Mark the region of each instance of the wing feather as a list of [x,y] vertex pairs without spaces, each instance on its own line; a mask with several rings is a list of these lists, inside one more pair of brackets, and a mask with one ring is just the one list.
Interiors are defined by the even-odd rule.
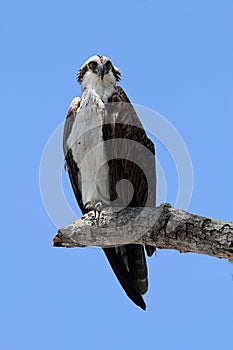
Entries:
[[[103,129],[103,136],[104,140],[113,140],[112,147],[108,147],[108,154],[110,174],[110,198],[113,201],[120,197],[120,203],[124,206],[136,207],[155,206],[156,188],[155,163],[155,150],[152,141],[148,138],[144,129],[129,99],[121,87],[117,87],[116,93],[110,98],[106,107],[106,120]],[[129,295],[124,285],[125,279],[131,282],[131,298],[137,305],[136,298],[133,294],[135,287],[140,294],[144,294],[148,290],[147,268],[143,246],[139,245],[131,244],[130,245],[108,249],[104,249],[106,255],[126,293]],[[156,249],[146,245],[146,251],[150,257]],[[124,182],[122,187],[116,186],[123,178],[130,182]],[[129,183],[132,185],[134,191],[132,197],[132,192]],[[126,250],[127,264],[125,261],[125,252]],[[121,141],[116,144],[116,139]],[[118,154],[123,154],[121,159]],[[150,184],[148,187],[148,178]],[[112,119],[114,115],[114,122]],[[120,280],[119,275],[123,281]],[[145,153],[145,150],[149,151]]]
[[72,153],[72,150],[68,147],[67,142],[69,136],[71,132],[74,121],[79,107],[81,102],[81,98],[77,97],[73,99],[69,108],[65,122],[63,136],[63,149],[65,158],[66,166],[69,176],[73,191],[81,211],[84,213],[84,205],[82,200],[82,196],[80,182],[80,172],[76,162],[74,161]]

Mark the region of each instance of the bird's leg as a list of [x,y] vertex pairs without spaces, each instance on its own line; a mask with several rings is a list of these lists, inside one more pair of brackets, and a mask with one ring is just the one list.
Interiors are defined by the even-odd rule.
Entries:
[[99,223],[99,221],[101,213],[103,206],[102,202],[100,201],[98,202],[94,205],[95,218],[96,216],[97,220],[97,223]]

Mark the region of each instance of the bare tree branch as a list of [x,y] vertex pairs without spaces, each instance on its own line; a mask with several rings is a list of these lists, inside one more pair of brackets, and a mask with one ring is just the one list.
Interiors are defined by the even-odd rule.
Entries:
[[101,214],[99,221],[95,217],[94,212],[90,212],[74,223],[64,228],[59,229],[57,234],[54,238],[54,246],[69,247],[79,247],[90,246],[107,247],[132,243],[141,244],[147,244],[158,248],[169,249],[175,249],[181,252],[193,252],[201,254],[205,254],[221,258],[233,259],[233,224],[218,220],[191,214],[187,212],[175,209],[170,205],[166,203],[157,207],[135,208],[126,208],[121,210],[120,208],[106,208]]

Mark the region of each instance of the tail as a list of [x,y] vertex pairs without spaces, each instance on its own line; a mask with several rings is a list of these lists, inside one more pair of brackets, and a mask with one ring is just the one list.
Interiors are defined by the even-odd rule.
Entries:
[[129,244],[131,245],[128,245],[110,248],[103,248],[104,252],[113,270],[121,285],[125,291],[128,296],[133,302],[144,310],[146,309],[146,305],[142,297],[142,295],[148,290],[147,268],[144,250],[142,245]]

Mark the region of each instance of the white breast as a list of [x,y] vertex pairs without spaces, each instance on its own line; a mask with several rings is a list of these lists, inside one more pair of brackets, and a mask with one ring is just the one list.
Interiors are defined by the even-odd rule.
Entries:
[[109,188],[109,170],[105,153],[102,130],[105,106],[98,94],[97,94],[91,89],[83,94],[81,104],[76,116],[71,133],[67,141],[67,145],[72,151],[73,157],[79,168],[81,176],[80,182],[83,202],[84,204],[90,201],[101,201],[106,204],[110,201]]

